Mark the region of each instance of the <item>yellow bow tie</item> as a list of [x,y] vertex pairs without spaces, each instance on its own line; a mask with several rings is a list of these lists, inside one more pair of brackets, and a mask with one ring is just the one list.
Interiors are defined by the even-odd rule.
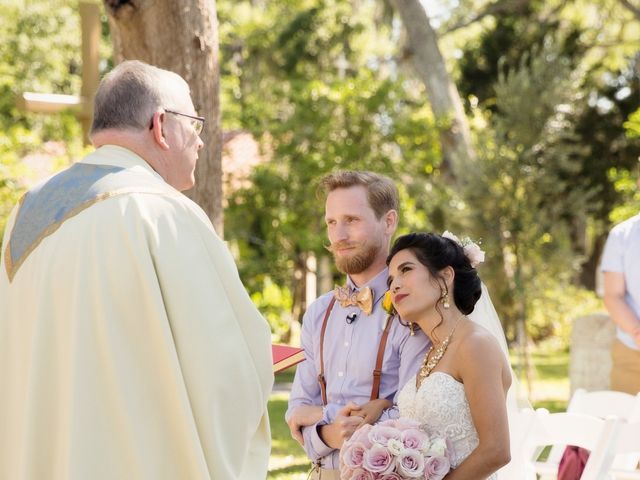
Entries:
[[337,285],[334,291],[334,296],[343,308],[350,306],[356,306],[369,316],[371,314],[373,307],[373,290],[369,287],[365,287],[356,292],[357,291],[352,292],[348,286],[341,287]]

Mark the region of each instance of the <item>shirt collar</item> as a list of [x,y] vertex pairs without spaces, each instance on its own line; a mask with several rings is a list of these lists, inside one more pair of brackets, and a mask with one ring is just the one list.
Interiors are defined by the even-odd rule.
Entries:
[[109,144],[101,146],[92,153],[83,158],[80,163],[96,165],[110,165],[130,169],[134,169],[140,171],[145,171],[155,176],[159,179],[166,183],[162,177],[141,157],[132,151],[124,147]]
[[373,290],[375,299],[376,299],[385,292],[388,288],[387,287],[388,269],[386,266],[384,269],[367,283],[359,287],[356,286],[349,275],[347,275],[347,285],[353,290],[359,290],[364,287],[367,286]]

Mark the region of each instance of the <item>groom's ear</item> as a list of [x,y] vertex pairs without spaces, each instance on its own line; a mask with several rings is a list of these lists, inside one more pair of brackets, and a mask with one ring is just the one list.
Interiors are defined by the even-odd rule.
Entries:
[[391,209],[384,214],[384,223],[386,232],[390,235],[393,235],[397,227],[398,223],[398,214],[396,210]]

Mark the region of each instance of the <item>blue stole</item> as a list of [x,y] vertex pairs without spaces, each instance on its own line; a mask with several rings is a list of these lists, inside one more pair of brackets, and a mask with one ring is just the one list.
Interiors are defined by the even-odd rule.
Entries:
[[126,193],[178,193],[169,186],[150,173],[142,171],[134,171],[117,166],[77,163],[37,186],[25,194],[20,201],[13,228],[8,238],[4,259],[9,280],[12,281],[19,267],[42,240],[53,233],[68,219],[76,215],[99,201]]

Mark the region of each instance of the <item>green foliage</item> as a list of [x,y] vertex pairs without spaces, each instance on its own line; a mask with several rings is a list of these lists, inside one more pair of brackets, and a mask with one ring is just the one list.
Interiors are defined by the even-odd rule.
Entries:
[[557,49],[563,52],[564,61],[573,63],[586,48],[581,43],[581,32],[577,25],[570,23],[560,28],[562,19],[546,15],[548,2],[534,1],[528,3],[523,12],[511,15],[502,15],[498,18],[465,48],[463,55],[459,62],[459,66],[461,75],[459,85],[463,97],[474,96],[489,109],[494,108],[495,93],[494,88],[497,79],[505,70],[512,71],[520,68],[529,61],[528,51],[539,50],[553,38]]
[[[572,139],[573,133],[566,119],[567,109],[556,106],[569,104],[576,95],[570,62],[553,49],[552,43],[540,50],[534,49],[522,59],[518,68],[509,70],[501,74],[495,87],[495,113],[485,111],[492,128],[485,128],[481,133],[478,166],[469,175],[464,196],[467,202],[475,207],[472,222],[477,237],[484,239],[484,247],[492,255],[483,271],[485,280],[490,285],[503,320],[508,324],[510,336],[514,336],[515,320],[526,318],[529,323],[534,310],[541,307],[547,312],[546,324],[552,325],[554,320],[549,313],[554,310],[544,302],[547,290],[563,290],[573,280],[577,267],[575,256],[571,254],[570,227],[564,220],[565,212],[575,210],[589,201],[589,192],[574,189],[571,180],[577,168],[575,157],[580,146],[566,147],[558,139]],[[533,334],[545,331],[542,325],[528,324]]]
[[279,286],[268,277],[264,277],[262,290],[254,292],[251,296],[253,302],[270,324],[276,338],[280,338],[288,331],[290,316],[282,313],[291,311],[293,305],[291,292],[288,288]]
[[569,345],[573,319],[599,311],[603,311],[604,307],[601,299],[596,296],[595,292],[563,282],[559,282],[547,276],[539,275],[530,291],[529,313],[527,319],[527,329],[533,341],[538,342],[546,339],[555,341],[557,349]]
[[[635,71],[637,60],[628,55],[624,47],[611,49],[611,55],[599,58],[594,47],[598,40],[590,20],[591,6],[563,5],[552,2],[531,2],[523,13],[504,15],[484,24],[479,36],[467,44],[460,65],[462,90],[471,100],[471,112],[478,137],[480,163],[465,198],[468,204],[478,207],[468,212],[478,236],[484,239],[487,250],[494,255],[482,273],[497,298],[498,307],[513,337],[515,319],[526,317],[528,331],[537,341],[554,332],[567,336],[560,324],[577,299],[582,302],[591,295],[584,289],[594,289],[597,262],[612,220],[638,210],[628,180],[624,181],[640,153],[640,142],[625,136],[623,123],[640,104],[640,86]],[[603,38],[613,38],[620,25],[629,21],[618,18],[612,2],[601,0],[601,7],[608,6],[606,26],[600,30]],[[569,296],[560,310],[552,292],[566,292]],[[627,30],[620,27],[618,39],[629,37]],[[615,180],[612,171],[621,177]]]
[[[406,198],[417,198],[406,217],[417,222],[424,220],[422,195],[431,175],[438,165],[437,133],[424,99],[423,90],[390,69],[386,56],[389,31],[378,30],[368,21],[366,5],[337,0],[273,2],[257,7],[248,6],[248,2],[220,5],[221,23],[232,22],[235,27],[222,35],[222,52],[228,56],[222,82],[226,98],[233,97],[235,105],[224,116],[225,125],[241,125],[260,139],[267,161],[255,168],[251,177],[251,186],[236,192],[229,198],[229,207],[225,213],[226,230],[240,250],[239,266],[250,291],[260,291],[265,277],[291,292],[298,291],[308,254],[325,255],[324,203],[316,197],[317,181],[332,169],[366,169],[388,174],[399,180]],[[281,304],[281,316],[288,316],[290,305]]]
[[629,117],[628,121],[624,123],[623,127],[624,126],[626,130],[627,136],[631,138],[640,138],[640,108],[632,113]]
[[637,170],[632,173],[624,169],[620,170],[613,168],[609,170],[609,176],[615,188],[627,201],[619,205],[611,211],[610,216],[611,223],[615,225],[639,213],[640,211],[640,191],[638,187],[640,180]]
[[69,2],[57,1],[26,2],[17,0],[2,1],[0,22],[0,235],[4,228],[8,213],[26,186],[24,180],[30,171],[20,160],[28,153],[39,150],[46,141],[61,141],[66,145],[65,164],[82,151],[80,126],[74,115],[70,113],[51,115],[36,114],[19,111],[16,106],[16,100],[21,93],[26,91],[46,93],[80,94],[80,42],[79,15]]

